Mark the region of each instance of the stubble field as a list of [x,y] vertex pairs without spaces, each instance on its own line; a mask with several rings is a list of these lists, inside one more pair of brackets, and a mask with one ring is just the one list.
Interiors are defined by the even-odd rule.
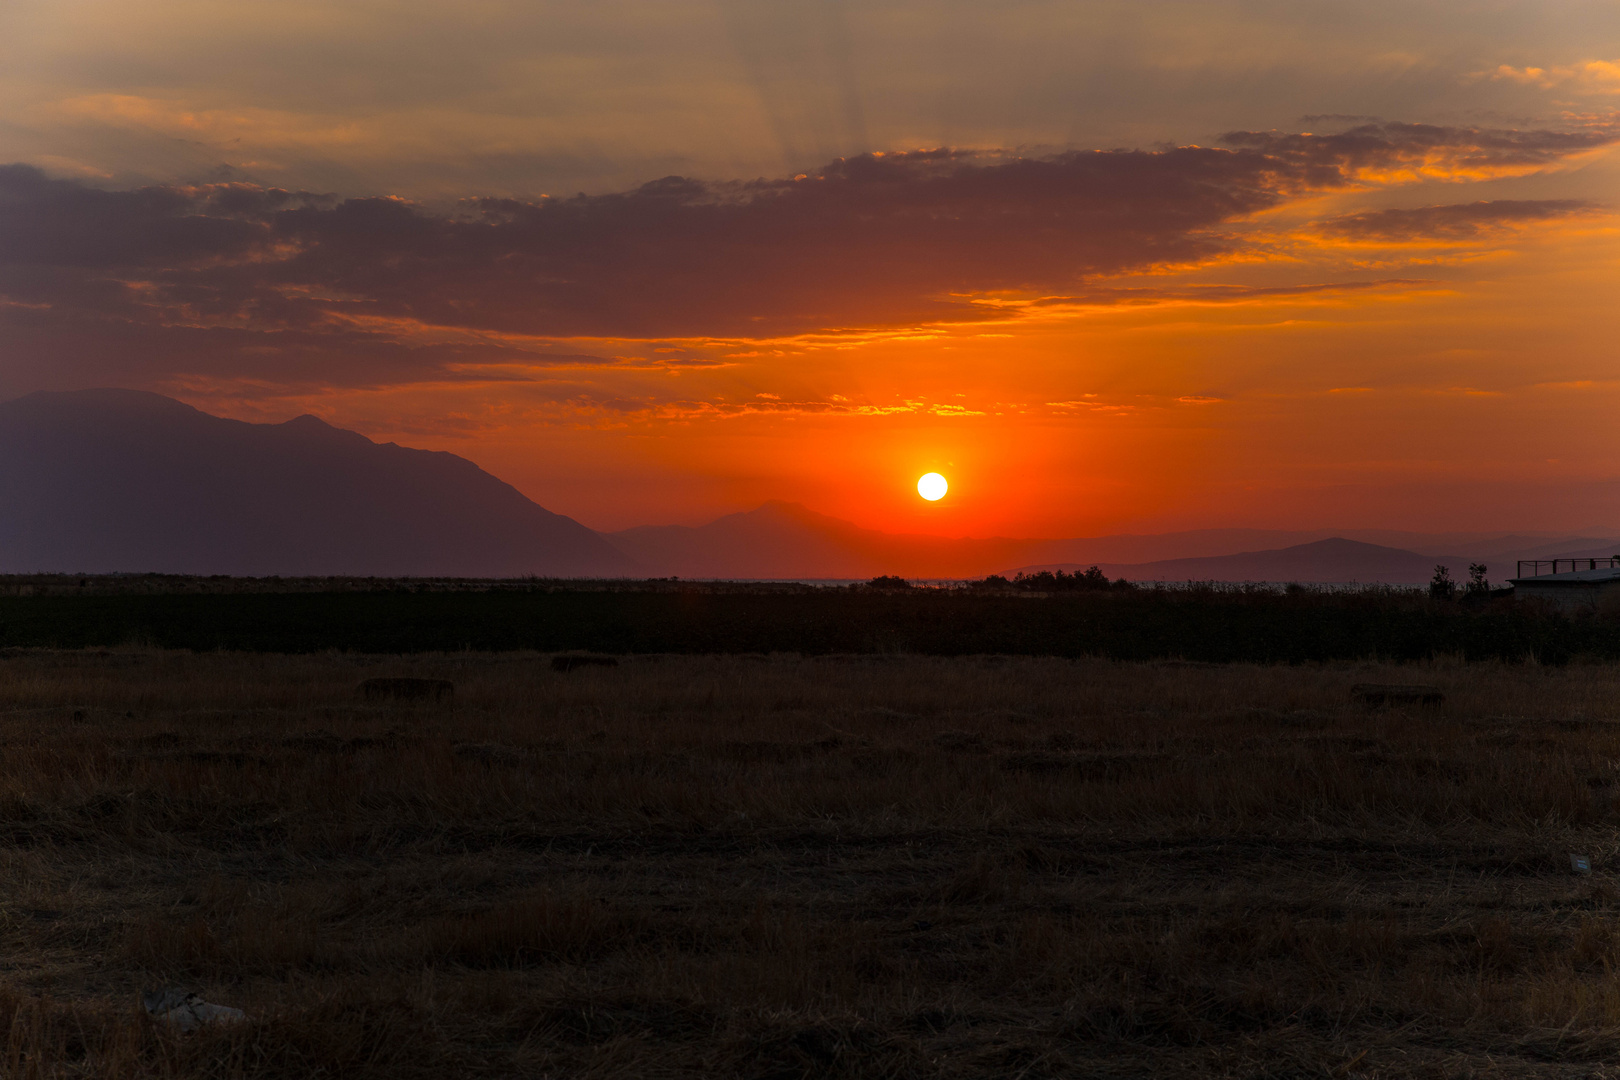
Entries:
[[[771,1077],[1602,1075],[1620,1056],[1620,841],[1620,670],[1612,665],[1226,666],[998,657],[625,657],[617,667],[556,672],[541,654],[381,657],[8,650],[0,669],[0,1075],[26,1077],[738,1076]],[[171,985],[246,1011],[248,1020],[184,1036],[143,1015],[140,991]],[[361,678],[398,675],[452,679],[454,704],[365,703],[354,691]],[[1354,682],[1432,682],[1449,696],[1442,709],[1367,709],[1349,702]],[[1569,852],[1590,856],[1594,874],[1572,873]]]

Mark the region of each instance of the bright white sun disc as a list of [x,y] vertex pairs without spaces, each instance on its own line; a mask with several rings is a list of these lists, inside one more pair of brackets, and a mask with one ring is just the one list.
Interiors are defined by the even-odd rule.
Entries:
[[948,485],[946,478],[936,472],[930,472],[918,479],[917,488],[919,495],[924,499],[930,501],[936,501],[940,499],[947,493]]

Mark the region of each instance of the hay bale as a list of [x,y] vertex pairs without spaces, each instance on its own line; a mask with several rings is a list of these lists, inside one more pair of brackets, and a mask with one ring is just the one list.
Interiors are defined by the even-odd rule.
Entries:
[[1351,700],[1370,707],[1388,705],[1404,705],[1415,704],[1427,707],[1438,707],[1444,703],[1445,695],[1439,688],[1427,685],[1363,684],[1355,684],[1351,689]]
[[551,664],[552,670],[560,672],[570,672],[582,667],[594,666],[613,667],[619,666],[616,657],[592,654],[561,654],[552,657]]
[[422,701],[441,702],[453,700],[454,684],[448,680],[398,677],[390,678],[369,678],[359,683],[358,690],[366,701]]

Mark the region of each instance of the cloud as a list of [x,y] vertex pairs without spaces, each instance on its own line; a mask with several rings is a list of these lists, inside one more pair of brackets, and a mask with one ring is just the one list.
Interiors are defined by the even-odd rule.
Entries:
[[1062,311],[1095,308],[1165,306],[1225,306],[1258,303],[1312,302],[1331,298],[1335,294],[1352,294],[1419,287],[1433,284],[1426,279],[1386,278],[1368,281],[1311,283],[1291,286],[1191,285],[1130,288],[1099,286],[1071,295],[1041,297],[1033,300],[1008,302],[992,300],[978,301],[1025,311],[1053,310]]
[[1518,175],[1544,170],[1586,153],[1613,145],[1620,137],[1620,121],[1610,117],[1584,128],[1565,131],[1467,128],[1392,122],[1360,125],[1337,134],[1320,135],[1238,131],[1221,136],[1224,144],[1260,152],[1288,167],[1292,176],[1319,190],[1354,183],[1384,183],[1423,180],[1476,180]]
[[[1022,156],[1004,151],[929,150],[851,157],[791,179],[707,182],[672,176],[617,194],[531,201],[480,197],[446,212],[390,197],[342,199],[239,182],[106,190],[18,165],[0,168],[0,344],[14,370],[73,367],[358,385],[420,377],[470,378],[568,360],[562,339],[729,339],[735,343],[785,336],[1006,319],[1025,309],[1137,302],[1140,294],[1110,293],[1109,279],[1231,258],[1248,252],[1244,222],[1298,197],[1425,176],[1463,178],[1548,168],[1620,138],[1613,122],[1567,131],[1512,131],[1384,123],[1327,135],[1237,132],[1223,146]],[[1575,211],[1581,203],[1497,203],[1348,215],[1330,226],[1344,237],[1427,229],[1447,235]],[[1235,302],[1258,293],[1182,288],[1182,302]]]
[[1550,89],[1561,86],[1570,86],[1585,93],[1614,94],[1620,93],[1620,60],[1614,61],[1593,59],[1572,65],[1547,68],[1533,66],[1517,67],[1502,65],[1485,74],[1493,81],[1507,81],[1543,89]]
[[844,0],[780,0],[764,5],[745,0],[719,0],[718,6],[747,77],[757,93],[790,170],[842,154],[866,152],[870,145],[860,87],[855,74],[853,35]]
[[852,402],[836,394],[824,400],[762,400],[742,401],[684,399],[665,401],[645,400],[633,402],[621,402],[600,408],[601,413],[616,414],[615,418],[696,420],[701,419],[724,419],[752,416],[839,416],[856,417],[929,416],[939,418],[961,418],[986,416],[985,412],[960,405],[912,399],[884,404],[869,402]]
[[1597,204],[1581,200],[1493,200],[1461,204],[1435,205],[1406,209],[1384,209],[1339,216],[1320,223],[1324,233],[1358,242],[1410,242],[1428,240],[1448,242],[1464,242],[1482,238],[1511,228],[1550,220],[1594,213],[1602,208]]
[[1382,122],[1382,118],[1377,116],[1357,114],[1323,113],[1325,114],[1308,114],[1300,117],[1300,122],[1307,124],[1359,124],[1378,123]]

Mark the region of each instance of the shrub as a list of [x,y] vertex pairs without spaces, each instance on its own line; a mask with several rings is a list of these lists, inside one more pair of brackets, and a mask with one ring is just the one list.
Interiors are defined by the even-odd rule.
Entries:
[[1061,570],[1055,572],[1043,570],[1031,574],[1019,573],[1009,585],[1026,591],[1053,592],[1100,591],[1114,589],[1127,590],[1135,587],[1123,578],[1111,582],[1098,566],[1093,565],[1083,572],[1066,573]]
[[910,582],[901,577],[893,575],[883,575],[872,578],[868,583],[869,588],[891,590],[902,590],[912,588]]

